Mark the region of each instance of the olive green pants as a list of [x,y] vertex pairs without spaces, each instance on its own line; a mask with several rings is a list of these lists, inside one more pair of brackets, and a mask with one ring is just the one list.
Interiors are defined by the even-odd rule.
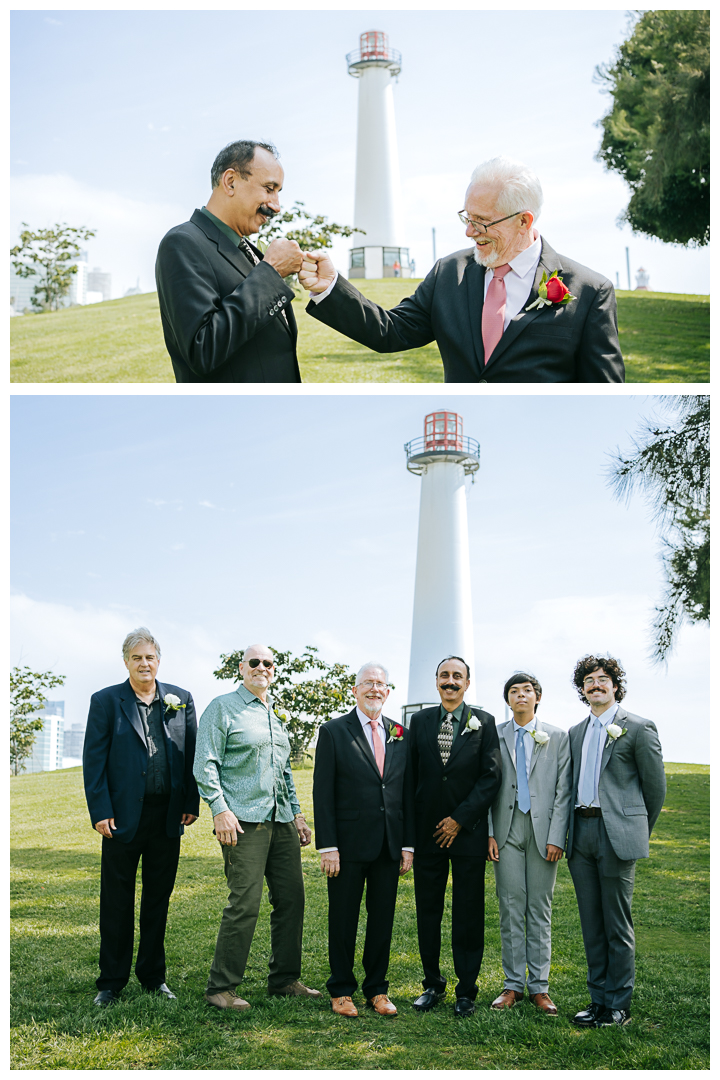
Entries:
[[229,890],[228,904],[223,913],[206,992],[212,994],[235,989],[243,978],[262,900],[263,880],[267,880],[270,905],[271,953],[269,961],[268,991],[280,990],[300,977],[304,904],[304,891],[299,838],[294,822],[282,823],[271,821],[260,823],[242,821],[243,834],[239,835],[237,846],[223,846],[224,868]]

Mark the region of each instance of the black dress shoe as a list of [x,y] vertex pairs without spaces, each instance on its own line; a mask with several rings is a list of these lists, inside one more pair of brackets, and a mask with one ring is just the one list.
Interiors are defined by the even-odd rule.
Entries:
[[594,1027],[598,1026],[599,1017],[606,1012],[605,1006],[597,1003],[591,1002],[586,1009],[579,1012],[573,1017],[571,1022],[578,1026],[585,1027]]
[[413,1006],[417,1011],[427,1012],[436,1007],[445,997],[445,991],[438,991],[433,988],[427,989],[414,1001]]
[[606,1008],[602,1014],[598,1018],[596,1026],[623,1026],[627,1024],[631,1021],[631,1016],[629,1010],[623,1009],[610,1009]]
[[109,1006],[119,1000],[119,993],[112,990],[100,990],[94,999],[93,1004],[103,1007]]
[[460,1018],[467,1018],[474,1014],[476,1010],[474,1002],[470,999],[466,997],[458,997],[454,1007],[454,1015]]
[[167,1000],[177,1000],[176,996],[169,988],[165,982],[156,987],[144,986],[146,992],[164,996]]

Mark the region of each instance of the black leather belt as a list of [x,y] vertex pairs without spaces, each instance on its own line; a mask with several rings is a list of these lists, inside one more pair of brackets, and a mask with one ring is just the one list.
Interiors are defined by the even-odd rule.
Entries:
[[583,817],[590,818],[602,817],[602,812],[600,807],[575,807],[575,813]]

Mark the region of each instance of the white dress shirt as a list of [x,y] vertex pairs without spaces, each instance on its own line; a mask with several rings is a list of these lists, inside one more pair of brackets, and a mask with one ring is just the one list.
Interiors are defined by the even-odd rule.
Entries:
[[[511,269],[504,278],[506,289],[506,306],[503,330],[506,330],[510,322],[524,307],[530,295],[541,253],[541,237],[537,230],[534,230],[535,239],[531,245],[510,261]],[[484,297],[486,297],[489,286],[494,276],[494,272],[491,268],[486,270],[484,284]]]
[[[594,766],[594,794],[590,806],[600,808],[598,789],[603,750],[607,742],[607,728],[613,721],[619,707],[617,702],[598,717],[591,713],[591,721],[588,725],[583,742],[580,771],[578,781],[578,794],[583,788],[583,781],[586,768]],[[587,753],[592,731],[594,718],[599,721],[603,729],[598,740],[596,759],[594,763],[587,763]],[[584,805],[579,799],[575,802],[576,807]]]

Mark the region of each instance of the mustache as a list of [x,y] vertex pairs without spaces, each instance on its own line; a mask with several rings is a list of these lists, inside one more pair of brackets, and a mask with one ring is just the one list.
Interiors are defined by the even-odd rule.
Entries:
[[280,211],[275,211],[271,208],[265,204],[261,204],[258,208],[258,213],[261,214],[269,219],[271,219],[277,215]]
[[444,690],[459,690],[460,688],[457,684],[447,683],[442,685],[441,683],[440,688]]

